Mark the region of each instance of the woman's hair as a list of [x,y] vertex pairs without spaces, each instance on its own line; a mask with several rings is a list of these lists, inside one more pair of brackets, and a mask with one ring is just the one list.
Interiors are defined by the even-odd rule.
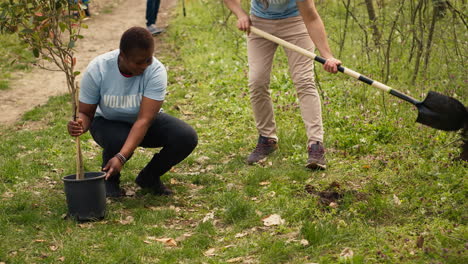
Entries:
[[154,42],[153,38],[151,34],[147,29],[140,27],[131,27],[123,33],[120,42],[120,51],[125,54],[129,54],[133,50],[139,49],[140,50],[148,50],[154,48]]

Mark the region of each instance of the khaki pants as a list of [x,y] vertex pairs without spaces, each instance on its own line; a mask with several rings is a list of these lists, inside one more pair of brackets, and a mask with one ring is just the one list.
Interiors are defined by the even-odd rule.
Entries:
[[[276,125],[271,97],[269,88],[271,71],[274,54],[277,48],[277,44],[252,33],[249,34],[247,46],[248,52],[249,74],[249,86],[251,101],[257,128],[260,135],[277,139]],[[321,113],[321,104],[319,95],[315,86],[313,71],[313,60],[298,53],[287,49],[284,50],[288,58],[289,71],[297,91],[297,95],[299,100],[301,113],[305,126],[309,145],[316,141],[323,142],[323,129]],[[253,16],[251,16],[252,25],[262,30],[310,51],[314,51],[314,45],[300,16],[276,20],[265,19]]]

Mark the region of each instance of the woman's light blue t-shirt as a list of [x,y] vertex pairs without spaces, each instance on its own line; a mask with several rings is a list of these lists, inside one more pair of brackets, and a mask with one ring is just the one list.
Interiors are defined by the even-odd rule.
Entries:
[[304,1],[302,0],[268,0],[269,4],[268,8],[265,9],[261,2],[257,0],[251,0],[251,14],[261,18],[270,19],[282,19],[290,17],[298,16],[299,12],[296,3],[298,1]]
[[86,70],[81,81],[81,86],[79,100],[84,103],[89,104],[98,104],[96,112],[96,116],[101,116],[107,119],[127,122],[132,123],[136,121],[140,108],[140,104],[143,96],[158,101],[164,101],[167,84],[167,73],[163,64],[154,57],[151,65],[146,68],[143,74],[131,77],[124,77],[120,72],[118,66],[118,57],[120,52],[118,49],[101,55],[91,61]]

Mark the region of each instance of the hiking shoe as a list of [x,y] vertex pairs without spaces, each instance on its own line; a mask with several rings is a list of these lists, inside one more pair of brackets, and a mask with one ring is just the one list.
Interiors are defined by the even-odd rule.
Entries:
[[151,24],[153,25],[147,26],[148,31],[153,35],[157,35],[162,33],[166,30],[165,29],[156,27],[155,24]]
[[161,196],[170,196],[174,194],[173,191],[166,186],[161,182],[160,183],[153,187],[151,190],[153,193],[153,194]]
[[150,191],[155,195],[164,196],[168,196],[173,195],[173,191],[167,187],[161,182],[159,178],[158,178],[156,182],[152,182],[147,179],[147,177],[145,180],[145,167],[140,173],[135,180],[135,183],[143,189],[149,190]]
[[120,187],[119,182],[106,180],[105,181],[106,197],[114,198],[118,198],[124,196],[125,194],[125,190]]
[[136,183],[143,189],[150,191],[152,194],[160,196],[170,196],[174,194],[173,191],[166,186],[161,182],[159,182],[156,184],[152,186],[144,185],[146,184],[140,184],[136,179]]
[[276,139],[264,137],[260,135],[256,147],[252,152],[247,159],[247,164],[251,165],[265,158],[270,154],[275,151],[278,147]]
[[323,170],[326,169],[325,150],[322,143],[317,141],[315,144],[311,144],[308,148],[308,158],[307,162],[306,167],[310,169],[319,169]]

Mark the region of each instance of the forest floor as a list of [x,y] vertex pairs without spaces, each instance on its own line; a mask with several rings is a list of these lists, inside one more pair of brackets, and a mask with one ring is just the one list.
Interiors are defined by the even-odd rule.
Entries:
[[[190,124],[198,133],[198,145],[188,157],[162,176],[162,181],[176,193],[170,197],[153,196],[134,183],[136,176],[158,150],[138,148],[122,170],[121,185],[126,191],[125,197],[107,200],[106,216],[103,221],[80,223],[66,217],[67,209],[62,178],[75,172],[75,142],[65,131],[72,107],[61,74],[34,69],[23,74],[10,73],[14,78],[9,87],[0,92],[2,102],[21,109],[9,123],[0,122],[0,263],[258,263],[319,264],[352,263],[468,263],[467,163],[458,161],[460,137],[458,133],[437,130],[414,122],[418,111],[410,105],[341,74],[328,74],[320,67],[315,68],[321,97],[328,165],[324,172],[305,169],[307,157],[306,134],[284,50],[278,49],[273,66],[270,85],[279,137],[279,149],[260,164],[249,166],[244,162],[258,140],[248,94],[246,36],[235,28],[235,19],[219,1],[197,0],[178,2],[164,0],[159,27],[170,24],[166,33],[157,37],[157,57],[168,69],[168,88],[164,106],[165,112]],[[144,1],[94,0],[91,12],[97,12],[88,23],[90,28],[78,48],[79,71],[97,54],[117,48],[119,36],[127,28],[134,25],[144,26]],[[428,81],[423,79],[412,86],[404,60],[393,60],[392,77],[387,83],[420,99],[431,89],[466,101],[466,85],[462,77],[446,80],[441,66],[450,67],[457,63],[445,64],[444,49],[439,49]],[[377,51],[368,54],[374,60],[359,62],[369,51],[350,37],[361,38],[356,25],[347,32],[349,47],[344,49],[340,60],[373,78],[381,80]],[[345,14],[343,6],[339,1],[316,1],[331,38],[332,49],[336,50]],[[81,137],[85,172],[101,171],[101,149],[88,132]],[[396,57],[409,47],[402,44],[394,46]],[[51,87],[64,89],[42,94],[38,92]],[[453,25],[448,16],[440,25]],[[9,115],[15,110],[0,108]],[[183,2],[188,15],[182,16]],[[34,85],[33,90],[21,91]]]

